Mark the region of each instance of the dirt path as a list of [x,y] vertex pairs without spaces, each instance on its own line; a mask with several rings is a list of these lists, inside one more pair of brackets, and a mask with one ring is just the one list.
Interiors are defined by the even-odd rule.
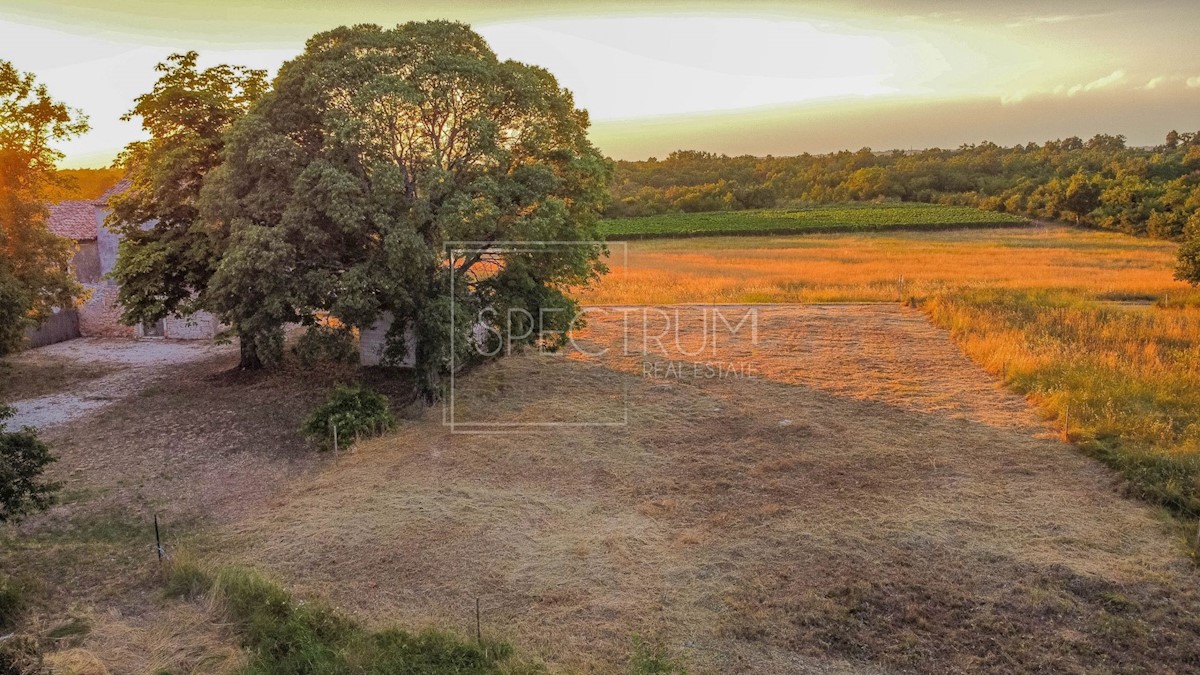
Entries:
[[169,367],[191,363],[233,352],[235,347],[210,343],[155,340],[132,340],[85,338],[68,341],[18,354],[10,358],[17,367],[52,364],[70,368],[72,364],[99,364],[114,370],[104,376],[75,383],[69,390],[13,402],[17,415],[8,422],[11,428],[30,426],[43,429],[75,421],[140,392],[152,383],[164,377]]

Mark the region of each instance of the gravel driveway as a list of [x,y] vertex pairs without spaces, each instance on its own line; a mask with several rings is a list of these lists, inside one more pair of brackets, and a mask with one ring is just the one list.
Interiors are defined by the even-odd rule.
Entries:
[[62,361],[84,363],[100,363],[118,368],[114,372],[73,386],[71,390],[13,402],[17,415],[6,423],[10,429],[31,426],[41,429],[73,421],[97,412],[115,402],[139,393],[151,383],[163,377],[170,366],[196,361],[235,351],[237,346],[200,341],[136,340],[123,339],[81,338],[27,351],[10,357],[13,362]]

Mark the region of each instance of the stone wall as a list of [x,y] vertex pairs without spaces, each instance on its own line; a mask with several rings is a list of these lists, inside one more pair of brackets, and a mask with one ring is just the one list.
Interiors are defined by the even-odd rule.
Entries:
[[86,285],[92,292],[92,296],[79,310],[80,334],[84,337],[136,337],[136,332],[134,328],[120,323],[121,308],[117,303],[117,286],[109,281]]
[[165,338],[172,339],[190,340],[211,339],[221,330],[221,326],[214,316],[206,312],[199,312],[183,318],[169,317],[165,319]]
[[[374,324],[360,331],[359,339],[360,357],[360,364],[364,366],[378,366],[382,364],[386,345],[386,335],[394,319],[393,315],[389,312],[384,312]],[[415,363],[415,340],[411,328],[405,333],[406,353],[399,366],[411,368]]]

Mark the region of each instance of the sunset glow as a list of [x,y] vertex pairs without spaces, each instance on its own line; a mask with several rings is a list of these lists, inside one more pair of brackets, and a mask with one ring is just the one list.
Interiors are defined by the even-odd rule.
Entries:
[[[118,119],[154,80],[153,66],[174,50],[197,48],[205,63],[234,63],[273,70],[300,51],[308,34],[342,23],[374,22],[386,25],[418,18],[448,18],[471,22],[500,56],[547,67],[591,114],[595,142],[612,156],[634,159],[686,146],[731,153],[821,152],[854,145],[852,137],[880,148],[959,144],[987,139],[1008,143],[1101,132],[1124,133],[1136,145],[1157,142],[1166,128],[1196,126],[1195,111],[1200,103],[1200,58],[1177,28],[1200,13],[1193,5],[1167,3],[1141,9],[1083,12],[1080,3],[939,12],[917,1],[870,12],[823,4],[781,6],[761,3],[710,3],[703,11],[666,4],[629,6],[621,3],[425,4],[388,8],[372,2],[339,3],[334,9],[307,2],[291,3],[272,20],[271,4],[202,14],[200,2],[163,7],[138,1],[53,7],[21,1],[0,1],[0,56],[37,73],[56,95],[88,114],[93,131],[65,146],[68,166],[103,165],[138,132],[136,124]],[[937,104],[940,115],[909,113],[917,105]],[[847,120],[870,128],[841,133]]]

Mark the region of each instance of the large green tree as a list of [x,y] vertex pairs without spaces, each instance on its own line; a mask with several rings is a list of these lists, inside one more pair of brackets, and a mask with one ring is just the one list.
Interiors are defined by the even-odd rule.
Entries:
[[10,62],[0,60],[0,357],[20,346],[25,330],[43,323],[55,307],[71,307],[84,291],[75,281],[68,267],[74,248],[71,241],[53,235],[46,227],[47,211],[44,201],[48,190],[57,182],[55,166],[62,156],[51,144],[79,134],[87,129],[86,121],[79,113],[52,99],[44,86],[37,83],[33,75],[19,72]]
[[[395,318],[389,338],[393,355],[407,348],[405,336],[416,336],[416,361],[426,393],[434,397],[451,360],[451,343],[461,352],[455,358],[471,359],[471,330],[480,307],[496,309],[495,333],[508,338],[507,316],[555,317],[552,328],[564,328],[573,306],[564,289],[587,282],[603,270],[595,230],[596,214],[605,201],[611,167],[587,139],[588,117],[547,71],[517,62],[499,60],[481,37],[463,24],[439,22],[405,24],[389,31],[376,26],[343,27],[313,36],[302,55],[283,66],[271,90],[229,133],[222,165],[206,179],[202,212],[208,227],[231,232],[229,243],[208,292],[225,320],[263,338],[257,357],[267,361],[278,345],[278,328],[286,322],[312,323],[325,312],[347,324],[363,328],[389,311]],[[526,242],[517,249],[488,246],[494,242]],[[456,252],[455,241],[478,242]]]
[[123,119],[139,118],[149,138],[129,144],[116,162],[128,172],[131,188],[109,200],[113,210],[108,224],[123,235],[113,276],[120,283],[119,297],[125,323],[152,322],[171,314],[186,315],[207,307],[207,288],[223,253],[228,233],[200,220],[198,203],[204,177],[220,163],[226,132],[266,90],[266,72],[223,64],[200,70],[196,51],[172,55],[156,69],[161,75],[151,91],[137,98],[134,107]]

